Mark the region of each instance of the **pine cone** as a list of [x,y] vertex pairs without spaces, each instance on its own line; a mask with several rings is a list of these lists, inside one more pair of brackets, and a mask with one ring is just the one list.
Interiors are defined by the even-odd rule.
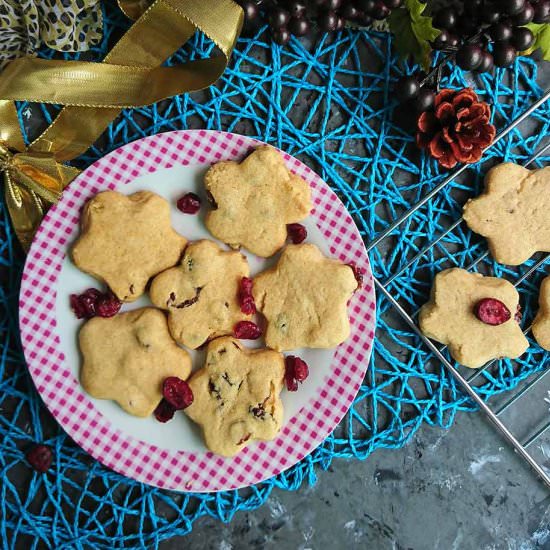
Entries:
[[444,88],[436,95],[434,111],[423,112],[418,119],[417,126],[416,142],[418,147],[426,149],[432,157],[436,158],[441,166],[449,169],[454,167],[458,162],[465,163],[475,163],[480,159],[484,148],[491,144],[496,134],[496,128],[489,122],[491,112],[488,104],[479,100],[475,92],[470,87],[457,91]]

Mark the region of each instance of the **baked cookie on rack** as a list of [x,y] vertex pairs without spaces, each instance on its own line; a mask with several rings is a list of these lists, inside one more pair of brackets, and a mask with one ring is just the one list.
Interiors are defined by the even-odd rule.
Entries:
[[162,384],[167,377],[174,376],[185,380],[191,372],[191,361],[188,353],[177,345],[170,336],[165,315],[157,309],[148,307],[135,310],[109,318],[95,317],[87,321],[79,331],[79,344],[83,359],[80,375],[81,385],[94,398],[115,400],[126,412],[139,417],[145,417],[150,415],[162,399]]
[[302,347],[321,348],[330,348],[338,345],[348,338],[350,330],[347,308],[347,303],[358,286],[353,269],[337,260],[326,258],[314,244],[301,244],[289,245],[284,249],[278,262],[274,267],[266,270],[254,278],[253,291],[256,306],[267,319],[267,327],[265,339],[267,346],[280,351],[291,350]]
[[170,332],[176,341],[193,349],[197,348],[206,341],[221,335],[232,334],[236,323],[250,317],[241,311],[238,296],[241,280],[249,274],[248,260],[239,252],[222,250],[214,241],[202,240],[187,246],[180,264],[161,273],[153,279],[150,289],[150,298],[154,305],[168,311]]
[[99,193],[87,202],[81,215],[81,234],[71,250],[72,258],[76,266],[83,271],[106,283],[121,301],[132,302],[142,295],[150,278],[160,272],[176,264],[179,259],[186,244],[186,239],[178,234],[171,226],[170,217],[170,207],[167,201],[155,193],[143,191],[127,196],[114,191],[107,191]]
[[183,411],[202,428],[206,445],[212,452],[224,456],[233,456],[254,440],[272,440],[281,428],[283,417],[283,406],[280,398],[285,370],[284,359],[281,353],[269,349],[249,350],[242,346],[238,340],[231,337],[223,337],[211,341],[207,347],[205,365],[188,380],[194,396],[193,403]]
[[287,236],[287,224],[299,222],[308,216],[312,208],[309,185],[305,180],[289,171],[281,154],[271,146],[261,146],[240,163],[233,161],[223,161],[212,166],[206,174],[204,182],[214,208],[207,213],[205,223],[212,235],[234,248],[244,247],[260,257],[269,257],[276,253],[285,243]]
[[519,294],[511,283],[503,279],[492,277],[487,277],[458,268],[451,268],[437,274],[432,288],[430,301],[421,308],[419,319],[420,330],[428,337],[448,346],[451,356],[459,363],[470,368],[479,368],[492,359],[501,358],[517,358],[527,350],[528,343],[515,317],[519,309]]
[[537,251],[550,252],[550,167],[534,170],[530,170],[513,163],[503,163],[492,168],[485,177],[485,192],[477,198],[469,200],[464,207],[463,216],[470,229],[486,237],[488,241],[490,251],[495,260],[503,264],[518,265],[526,261]]
[[539,345],[546,350],[550,350],[550,276],[548,276],[542,282],[539,293],[539,310],[532,325],[532,332],[534,337]]

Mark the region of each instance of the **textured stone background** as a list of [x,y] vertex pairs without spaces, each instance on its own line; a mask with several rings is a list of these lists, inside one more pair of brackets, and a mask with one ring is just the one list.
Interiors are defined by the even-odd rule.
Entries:
[[[374,549],[379,550],[424,549],[529,550],[550,547],[550,491],[543,486],[480,414],[459,414],[453,429],[446,431],[426,427],[420,430],[412,443],[398,451],[377,451],[365,462],[336,460],[329,471],[320,473],[317,484],[291,493],[275,490],[265,505],[255,512],[237,514],[231,524],[225,525],[209,518],[197,521],[191,534],[184,538],[173,539],[160,545],[160,549],[205,548],[216,550],[271,549]],[[528,415],[532,401],[528,398],[515,409],[518,415]],[[550,445],[548,439],[541,449],[550,456]]]

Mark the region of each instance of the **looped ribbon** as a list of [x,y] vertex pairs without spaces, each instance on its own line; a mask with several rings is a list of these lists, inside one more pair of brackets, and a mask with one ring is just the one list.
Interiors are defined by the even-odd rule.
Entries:
[[[35,231],[48,207],[59,199],[64,188],[78,173],[76,169],[62,164],[82,154],[91,146],[123,108],[148,105],[179,94],[202,89],[216,81],[224,72],[244,21],[242,9],[231,0],[155,0],[148,6],[144,0],[118,0],[119,8],[136,21],[106,56],[102,63],[53,60],[24,57],[12,61],[0,75],[0,172],[4,173],[5,196],[13,226],[24,250],[28,250]],[[26,101],[59,104],[64,106],[52,124],[29,146],[25,146],[14,101]],[[219,49],[221,54],[171,67],[160,65],[192,37],[197,29],[210,38]]]
[[5,196],[5,201],[17,236],[25,251],[29,248],[36,228],[49,206],[58,201],[64,188],[80,172],[75,168],[57,163],[52,153],[12,153],[5,142],[0,141],[0,172],[3,173]]

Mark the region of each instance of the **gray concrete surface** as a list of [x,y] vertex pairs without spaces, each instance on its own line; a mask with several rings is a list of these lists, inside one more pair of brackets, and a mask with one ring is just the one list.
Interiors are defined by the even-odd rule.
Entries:
[[[165,542],[159,548],[166,550],[205,548],[215,550],[269,549],[296,550],[368,549],[379,550],[455,550],[459,549],[486,550],[506,549],[517,550],[550,549],[550,493],[478,413],[460,413],[452,430],[445,431],[424,426],[408,446],[396,451],[376,451],[366,462],[335,460],[329,471],[320,473],[316,486],[304,486],[297,492],[274,491],[265,505],[257,511],[238,514],[228,526],[209,518],[198,521],[190,535]],[[550,458],[550,445],[544,444],[538,450]],[[527,401],[518,410],[524,414],[530,409]]]

